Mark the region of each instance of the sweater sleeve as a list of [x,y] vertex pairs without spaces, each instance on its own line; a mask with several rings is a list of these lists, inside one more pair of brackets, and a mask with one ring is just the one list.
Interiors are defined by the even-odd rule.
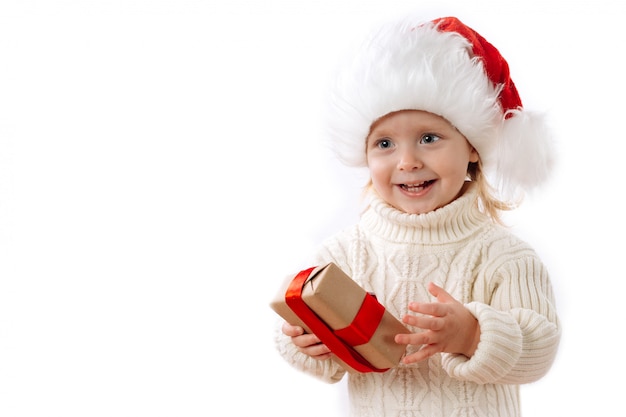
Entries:
[[[283,321],[280,319],[276,326],[275,339],[276,348],[285,361],[298,370],[329,383],[335,383],[341,380],[346,372],[343,367],[332,359],[320,361],[300,352],[296,346],[292,343],[291,338],[282,333],[281,328]],[[343,241],[341,237],[345,234],[341,233],[327,239],[319,249],[314,259],[314,265],[322,265],[330,262],[334,262],[339,265],[345,270],[348,270],[347,263],[347,246]]]
[[[479,322],[481,333],[479,344],[474,355],[470,358],[456,354],[443,354],[443,367],[453,377],[482,384],[490,383],[519,384],[534,382],[546,374],[554,361],[560,339],[560,328],[555,308],[554,297],[546,269],[537,257],[529,255],[510,261],[493,271],[488,302],[473,301],[465,305]],[[478,292],[484,292],[487,288],[474,288]]]
[[335,383],[341,380],[346,371],[337,363],[333,360],[318,360],[313,358],[298,351],[297,347],[292,343],[290,337],[284,335],[280,329],[282,325],[282,321],[276,325],[276,330],[275,339],[277,350],[284,360],[296,369],[328,383]]

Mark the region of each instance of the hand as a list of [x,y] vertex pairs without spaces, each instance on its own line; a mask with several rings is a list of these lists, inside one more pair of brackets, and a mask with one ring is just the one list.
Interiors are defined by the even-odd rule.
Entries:
[[462,354],[468,357],[473,355],[480,339],[480,327],[475,317],[458,301],[440,287],[430,282],[428,288],[429,292],[436,298],[436,302],[430,303],[423,303],[411,302],[408,307],[411,312],[418,313],[419,315],[408,314],[403,317],[403,323],[422,329],[419,333],[396,335],[395,341],[400,344],[423,345],[418,351],[408,355],[402,360],[406,364],[415,363],[426,359],[437,353],[442,352]]
[[290,336],[292,341],[299,351],[317,360],[325,360],[331,357],[331,352],[325,345],[321,343],[320,339],[314,334],[305,333],[303,328],[299,326],[294,326],[285,322],[282,327],[282,331],[285,335]]

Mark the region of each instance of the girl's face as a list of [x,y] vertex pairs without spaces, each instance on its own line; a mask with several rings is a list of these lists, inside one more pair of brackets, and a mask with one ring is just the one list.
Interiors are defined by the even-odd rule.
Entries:
[[444,206],[456,199],[461,193],[465,182],[469,163],[478,161],[479,157],[477,152],[469,143],[465,137],[443,118],[428,112],[413,110],[406,110],[388,114],[373,124],[371,131],[367,138],[367,161],[373,186],[378,193],[387,203],[400,210],[412,214],[423,214]]

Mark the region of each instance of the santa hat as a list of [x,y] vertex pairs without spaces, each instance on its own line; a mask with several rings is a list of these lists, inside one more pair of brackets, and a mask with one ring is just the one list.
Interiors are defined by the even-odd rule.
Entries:
[[547,179],[553,160],[549,130],[543,114],[530,112],[523,108],[521,99],[510,76],[508,64],[495,47],[476,32],[454,17],[445,17],[420,25],[404,20],[386,25],[374,33],[340,71],[332,88],[328,122],[331,144],[342,162],[351,166],[366,166],[366,138],[373,122],[391,112],[403,110],[423,110],[442,116],[458,129],[479,153],[485,171],[502,193],[510,195],[520,190],[530,190]]

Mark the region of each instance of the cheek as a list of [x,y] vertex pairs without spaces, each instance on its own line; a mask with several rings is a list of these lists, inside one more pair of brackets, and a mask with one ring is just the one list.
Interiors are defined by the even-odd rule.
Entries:
[[451,175],[458,176],[463,176],[463,177],[467,175],[468,167],[471,162],[475,162],[473,157],[471,153],[464,154],[460,153],[458,157],[451,161],[449,160],[448,171]]
[[384,162],[379,159],[375,158],[368,160],[368,167],[371,179],[375,183],[385,179],[385,178],[389,176],[389,170],[384,163]]
[[379,195],[384,196],[388,195],[389,189],[389,185],[391,181],[391,177],[387,170],[383,169],[379,164],[369,164],[369,172],[370,180],[369,182],[373,188]]

